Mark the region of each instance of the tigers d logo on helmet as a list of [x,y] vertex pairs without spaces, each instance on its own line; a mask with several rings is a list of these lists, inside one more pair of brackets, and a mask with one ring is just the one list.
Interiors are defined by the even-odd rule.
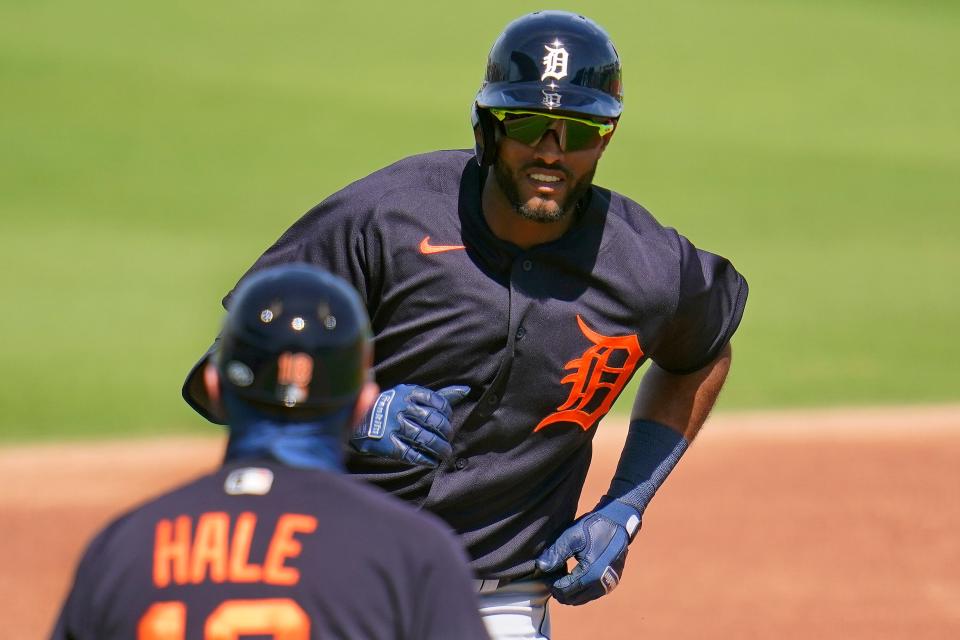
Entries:
[[559,39],[555,39],[553,43],[545,45],[547,52],[542,61],[545,68],[540,80],[551,78],[559,80],[567,77],[567,65],[569,54]]
[[495,154],[495,125],[487,109],[549,110],[591,118],[616,119],[621,115],[623,98],[620,60],[617,52],[607,33],[597,24],[584,16],[564,11],[538,11],[521,17],[508,24],[493,45],[489,53],[483,81],[472,106],[471,119],[478,138],[476,149],[477,162],[482,166],[492,165]]
[[618,118],[622,111],[621,67],[618,54],[606,32],[592,20],[580,15],[563,11],[539,11],[521,17],[508,24],[489,52],[484,79],[475,101],[476,108],[529,109],[544,109],[544,95],[551,94],[550,103],[560,105],[565,113],[604,118]]

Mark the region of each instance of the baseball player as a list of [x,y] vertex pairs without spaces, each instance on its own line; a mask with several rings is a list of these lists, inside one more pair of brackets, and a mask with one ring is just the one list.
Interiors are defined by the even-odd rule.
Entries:
[[299,640],[326,638],[358,639],[487,638],[461,544],[443,523],[342,472],[342,451],[351,427],[376,397],[380,389],[370,380],[371,343],[368,319],[357,293],[340,279],[314,266],[286,265],[262,271],[238,288],[217,352],[204,374],[210,399],[221,401],[230,426],[224,466],[218,471],[172,491],[117,519],[95,538],[81,560],[74,583],[52,635],[54,639],[212,640],[247,637]]
[[[615,136],[622,108],[621,64],[607,33],[583,15],[543,10],[519,18],[508,25],[490,50],[484,80],[472,106],[475,149],[441,151],[405,158],[342,189],[309,211],[258,259],[245,277],[269,266],[294,261],[317,263],[344,277],[360,291],[370,315],[376,344],[375,372],[384,391],[352,436],[348,470],[446,520],[460,535],[479,585],[481,613],[493,637],[549,637],[548,598],[579,605],[610,592],[621,578],[629,545],[638,533],[646,507],[702,426],[726,377],[731,357],[730,340],[742,319],[748,285],[727,259],[698,248],[630,198],[592,184],[598,162]],[[643,364],[649,360],[633,408],[627,441],[607,494],[594,509],[575,520],[578,501],[591,458],[591,442],[601,420]],[[205,397],[200,378],[204,357],[184,382],[184,398],[213,422],[223,419]],[[450,420],[426,410],[457,399]],[[572,557],[577,563],[568,574],[565,563]]]

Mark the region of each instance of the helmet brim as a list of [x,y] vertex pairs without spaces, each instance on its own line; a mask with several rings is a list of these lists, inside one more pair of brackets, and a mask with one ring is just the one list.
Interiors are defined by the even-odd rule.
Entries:
[[540,82],[517,82],[511,83],[497,82],[487,84],[477,93],[476,103],[479,108],[525,109],[582,115],[605,118],[618,118],[622,111],[622,103],[606,93],[594,89],[578,87],[574,85],[565,85],[554,93]]

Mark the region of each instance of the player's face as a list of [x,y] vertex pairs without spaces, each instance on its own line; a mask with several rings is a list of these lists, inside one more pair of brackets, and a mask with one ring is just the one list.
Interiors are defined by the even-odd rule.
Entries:
[[577,203],[591,186],[598,162],[612,135],[607,135],[597,141],[595,146],[575,151],[562,151],[560,144],[560,132],[551,128],[532,146],[500,134],[498,142],[498,154],[493,168],[497,185],[507,200],[521,217],[535,222],[548,223],[560,221],[573,212]]

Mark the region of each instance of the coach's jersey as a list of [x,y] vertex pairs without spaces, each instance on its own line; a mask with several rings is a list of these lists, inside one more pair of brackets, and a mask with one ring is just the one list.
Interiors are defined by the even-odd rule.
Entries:
[[436,518],[419,512],[351,476],[290,468],[274,463],[237,462],[157,499],[116,520],[93,540],[79,565],[74,583],[53,634],[54,640],[212,640],[247,637],[299,640],[327,638],[356,639],[488,638],[481,622],[465,556],[455,536]]
[[[672,229],[662,227],[640,204],[596,186],[574,224],[561,239],[524,250],[494,236],[481,212],[482,173],[470,151],[445,151],[407,158],[350,185],[322,202],[297,222],[251,268],[301,260],[319,265],[349,280],[365,297],[375,336],[375,376],[382,389],[408,382],[435,389],[454,384],[470,386],[469,397],[454,408],[454,454],[435,471],[371,457],[353,457],[350,468],[391,492],[439,514],[464,538],[478,576],[513,577],[532,572],[534,558],[572,522],[591,456],[591,441],[600,421],[647,357],[670,372],[687,373],[707,365],[719,354],[739,324],[747,296],[747,283],[726,259],[699,249]],[[190,376],[184,394],[202,411],[192,386]]]

